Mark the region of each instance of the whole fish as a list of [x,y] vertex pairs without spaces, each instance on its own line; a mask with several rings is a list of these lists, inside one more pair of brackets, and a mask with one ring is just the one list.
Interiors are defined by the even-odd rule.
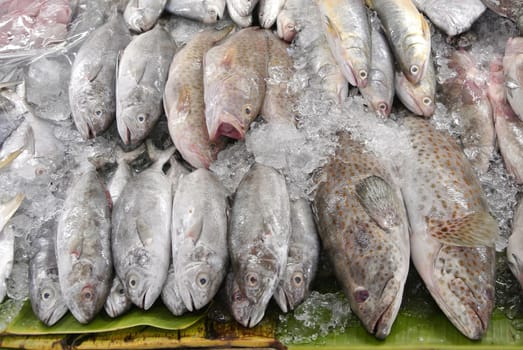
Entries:
[[259,0],[260,4],[259,5],[259,13],[258,11],[259,21],[260,25],[264,28],[269,29],[273,26],[276,21],[277,17],[281,10],[286,0]]
[[482,0],[483,3],[491,10],[496,13],[500,15],[508,18],[516,22],[521,23],[521,19],[523,16],[523,0]]
[[125,21],[130,29],[136,32],[144,32],[149,30],[154,27],[165,7],[167,0],[129,0],[124,12]]
[[348,95],[348,83],[333,57],[325,37],[320,37],[312,47],[310,63],[314,72],[321,80],[321,86],[327,97],[339,103],[342,103]]
[[505,96],[505,82],[501,57],[495,57],[490,64],[490,70],[487,94],[493,110],[494,124],[498,146],[504,162],[507,171],[514,179],[517,184],[523,184],[523,121],[518,118],[508,103]]
[[412,0],[418,10],[426,14],[433,24],[443,31],[449,36],[454,36],[462,33],[470,29],[471,25],[481,16],[486,9],[485,5],[479,0],[464,0],[460,1],[446,0]]
[[435,109],[436,77],[433,63],[430,59],[426,64],[427,68],[425,73],[418,83],[412,84],[407,78],[402,71],[396,71],[395,80],[395,90],[397,95],[400,100],[409,110],[417,115],[428,117],[433,116]]
[[174,152],[174,147],[161,151],[156,150],[149,139],[147,145],[148,152],[154,163],[147,169],[129,179],[113,209],[112,218],[112,249],[116,274],[123,283],[127,295],[137,307],[147,310],[152,306],[160,294],[167,275],[169,264],[171,238],[170,233],[172,202],[172,186],[169,178],[163,173],[162,168]]
[[24,194],[19,194],[10,200],[4,203],[0,204],[0,303],[2,303],[6,296],[7,292],[6,279],[10,276],[12,269],[14,257],[14,233],[10,230],[3,230],[6,224],[20,206],[24,198]]
[[206,52],[229,33],[232,28],[227,27],[219,31],[211,29],[196,34],[174,57],[169,70],[169,77],[165,86],[163,103],[167,116],[169,132],[174,143],[184,159],[196,168],[208,168],[212,162],[216,160],[217,154],[225,147],[225,140],[210,141],[205,118],[203,70],[203,58]]
[[111,218],[109,202],[105,189],[94,167],[80,176],[69,190],[58,223],[56,243],[56,255],[60,285],[66,304],[73,315],[80,323],[89,323],[103,307],[111,286],[113,266],[110,242]]
[[414,84],[419,82],[425,73],[430,62],[431,46],[431,42],[430,29],[427,22],[423,16],[416,8],[411,0],[399,0],[395,1],[385,0],[366,0],[370,7],[375,9],[380,19],[394,55],[407,79]]
[[386,119],[390,114],[394,96],[394,69],[393,65],[394,59],[384,35],[381,31],[372,27],[371,36],[372,42],[371,49],[371,63],[367,86],[358,88],[362,95],[367,101],[378,116]]
[[84,139],[94,138],[107,129],[114,119],[116,110],[115,95],[116,64],[118,53],[127,46],[131,38],[121,15],[117,13],[107,22],[92,33],[79,50],[72,67],[71,77],[69,87],[69,98],[73,119],[78,130]]
[[480,339],[486,332],[494,305],[495,265],[495,255],[494,242],[498,236],[498,224],[489,213],[489,209],[480,184],[470,164],[457,143],[445,132],[434,129],[427,120],[411,116],[403,119],[403,127],[408,132],[412,153],[405,154],[404,164],[400,167],[402,182],[402,191],[406,206],[412,233],[410,237],[412,261],[429,291],[441,309],[458,330],[470,339]]
[[226,274],[228,261],[227,234],[227,213],[228,207],[226,190],[215,175],[206,169],[198,169],[193,172],[181,178],[173,200],[172,221],[171,233],[172,237],[172,252],[174,271],[176,278],[176,288],[188,311],[194,311],[200,309],[209,303],[218,291]]
[[223,18],[226,3],[225,0],[173,0],[168,0],[165,6],[165,10],[173,14],[194,20],[200,21],[204,23],[216,23],[219,19]]
[[227,0],[226,2],[227,10],[231,19],[232,19],[235,24],[242,28],[248,27],[252,25],[253,19],[252,14],[251,14],[244,16],[240,16],[236,10],[231,4],[231,1]]
[[236,139],[243,139],[250,124],[258,115],[264,99],[266,86],[265,79],[267,75],[269,39],[270,32],[256,27],[252,27],[243,29],[228,37],[223,43],[208,50],[204,57],[204,95],[206,123],[209,135],[211,141],[218,140],[221,135]]
[[170,34],[160,26],[156,26],[154,29],[134,37],[122,54],[119,62],[116,83],[116,118],[119,135],[125,144],[138,144],[145,139],[156,124],[163,112],[162,103],[163,94],[169,71],[169,66],[175,53],[176,46]]
[[509,103],[516,114],[523,121],[523,37],[514,37],[508,39],[505,49],[505,55],[503,59],[503,65],[506,89],[506,96]]
[[232,7],[237,14],[242,17],[245,17],[251,15],[256,5],[258,4],[259,0],[226,0],[228,5],[228,6]]
[[273,297],[283,312],[293,310],[307,298],[310,293],[311,284],[315,276],[318,266],[320,250],[320,243],[311,207],[308,201],[304,199],[299,199],[290,203],[291,217],[291,233],[288,252],[287,265]]
[[117,202],[126,184],[131,177],[132,176],[131,171],[129,164],[139,157],[145,151],[145,147],[143,145],[130,152],[124,152],[121,148],[117,147],[116,152],[116,156],[117,168],[114,174],[109,182],[107,187],[113,203]]
[[361,144],[351,139],[349,134],[341,134],[338,152],[323,170],[324,182],[320,183],[315,197],[314,204],[321,241],[331,260],[336,275],[350,303],[352,309],[361,320],[368,332],[381,339],[388,335],[399,310],[409,266],[409,233],[408,222],[399,187],[383,162]]
[[474,57],[468,52],[460,50],[453,53],[447,66],[456,72],[456,76],[448,79],[443,83],[442,92],[445,104],[458,120],[463,129],[460,139],[465,154],[479,174],[486,172],[495,149],[495,133],[491,106],[487,94],[487,83],[484,72],[480,70]]
[[321,14],[324,32],[334,57],[338,63],[349,84],[359,87],[364,87],[366,86],[371,63],[371,31],[366,9],[363,0],[316,0]]
[[241,324],[246,327],[253,327],[262,320],[267,306],[276,289],[287,264],[288,245],[290,237],[290,208],[289,197],[284,177],[274,169],[257,163],[249,170],[240,183],[236,192],[232,210],[228,238],[228,244],[232,269],[232,274],[227,280],[227,297],[232,315]]
[[178,316],[182,315],[188,311],[183,300],[178,291],[176,280],[177,276],[175,273],[173,264],[171,263],[168,271],[166,281],[164,285],[161,293],[161,297],[164,304],[169,310],[173,315]]
[[58,267],[55,249],[56,235],[56,231],[46,228],[43,229],[38,237],[33,240],[32,245],[33,254],[29,262],[29,293],[32,309],[39,320],[48,326],[52,326],[62,318],[68,311],[60,286],[58,272]]
[[125,293],[125,289],[121,281],[117,275],[113,279],[109,294],[106,301],[105,300],[104,308],[106,312],[111,318],[115,318],[125,313],[130,310],[132,306],[132,302]]
[[521,199],[516,209],[515,208],[512,224],[512,233],[508,241],[507,251],[506,252],[508,261],[508,265],[511,271],[514,275],[522,287],[523,289],[523,220],[523,207]]

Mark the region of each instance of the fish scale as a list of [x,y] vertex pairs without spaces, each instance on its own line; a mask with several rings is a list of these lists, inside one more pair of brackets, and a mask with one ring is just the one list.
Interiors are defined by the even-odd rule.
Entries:
[[[518,117],[523,121],[523,37],[514,37],[508,39],[505,50],[505,55],[503,59],[503,67],[505,79],[506,93],[507,100]],[[522,11],[522,17],[523,15],[523,9]]]

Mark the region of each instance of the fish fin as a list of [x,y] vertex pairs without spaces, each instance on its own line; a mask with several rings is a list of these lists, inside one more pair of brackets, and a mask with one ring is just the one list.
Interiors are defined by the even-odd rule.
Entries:
[[430,235],[439,241],[446,244],[457,246],[493,246],[499,235],[498,227],[497,223],[488,212],[475,212],[462,217],[449,220],[444,220],[427,218],[427,224]]
[[97,63],[95,64],[90,65],[92,64],[87,65],[87,79],[91,82],[95,80],[102,69],[103,67],[104,66],[100,63]]
[[151,166],[155,166],[161,168],[162,168],[165,163],[167,163],[176,150],[174,146],[172,146],[164,150],[161,150],[155,147],[151,139],[147,139],[146,144],[147,151],[151,160],[155,163]]
[[422,30],[424,38],[426,38],[430,43],[430,28],[427,21],[424,16],[424,15],[420,13],[420,18],[422,25]]
[[117,162],[122,161],[128,164],[132,162],[141,156],[146,150],[145,144],[141,143],[140,146],[133,150],[128,152],[125,152],[122,148],[118,146],[116,149],[116,158]]
[[137,84],[140,84],[141,80],[142,80],[145,73],[146,67],[146,65],[142,65],[141,67],[133,67],[136,69],[131,69],[131,75],[134,79]]
[[195,245],[198,241],[200,239],[203,228],[203,220],[204,219],[200,218],[199,219],[183,232],[184,236],[188,237],[193,241],[191,242]]
[[182,86],[179,91],[178,98],[176,105],[176,111],[180,114],[188,115],[190,113],[191,99],[190,89],[185,86]]
[[337,27],[334,23],[328,16],[324,16],[325,24],[326,24],[328,33],[335,37],[336,39],[341,41],[341,35]]
[[22,147],[12,152],[2,159],[0,159],[0,169],[1,169],[7,166],[23,152],[24,148],[23,145]]
[[135,223],[138,236],[143,246],[146,247],[150,246],[153,240],[153,234],[151,230],[150,225],[148,225],[141,220],[137,219]]
[[368,214],[382,229],[387,230],[399,225],[400,221],[399,214],[398,215],[399,208],[398,201],[393,190],[389,184],[379,176],[369,176],[358,183],[355,187],[356,195],[358,200]]
[[25,196],[24,194],[20,193],[14,197],[10,200],[5,203],[0,204],[0,231],[2,231],[4,227],[20,206]]
[[229,70],[230,70],[234,63],[236,59],[236,50],[233,46],[226,51],[224,56],[220,63],[220,64],[224,69]]

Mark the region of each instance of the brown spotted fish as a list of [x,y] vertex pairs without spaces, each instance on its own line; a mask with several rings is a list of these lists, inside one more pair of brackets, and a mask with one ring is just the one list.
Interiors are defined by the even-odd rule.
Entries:
[[314,205],[320,237],[324,248],[330,257],[338,280],[341,284],[353,310],[363,323],[368,332],[381,339],[385,338],[390,332],[400,306],[409,266],[409,245],[408,222],[399,187],[395,183],[383,163],[379,160],[361,144],[352,140],[348,134],[343,134],[340,140],[340,146],[336,154],[324,168],[322,175],[326,181],[320,183],[314,201]]
[[401,168],[403,185],[402,189],[411,227],[411,256],[414,264],[429,291],[441,309],[458,330],[470,339],[480,339],[486,332],[494,304],[495,262],[494,242],[498,235],[497,222],[492,218],[479,182],[475,176],[471,165],[456,142],[447,134],[433,128],[427,120],[411,116],[404,118],[403,125],[409,134],[412,153],[405,156],[405,162]]

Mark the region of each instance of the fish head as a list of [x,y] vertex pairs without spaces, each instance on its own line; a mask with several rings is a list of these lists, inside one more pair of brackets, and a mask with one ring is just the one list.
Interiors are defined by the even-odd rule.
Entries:
[[113,119],[114,111],[110,106],[103,102],[105,99],[105,92],[98,93],[93,90],[91,94],[87,94],[73,103],[71,103],[71,108],[73,119],[78,130],[84,139],[89,139],[97,136],[109,127]]
[[168,273],[167,278],[162,290],[161,297],[164,304],[173,314],[178,316],[181,315],[187,311],[187,309],[178,291],[176,283],[176,278],[172,264],[171,263]]
[[292,42],[298,31],[296,21],[289,15],[288,11],[282,10],[279,14],[276,21],[277,27],[277,33],[280,38],[287,42]]
[[397,72],[395,81],[396,87],[396,93],[402,102],[409,110],[418,115],[426,117],[430,117],[435,112],[435,86],[433,91],[431,84],[424,84],[421,82],[418,84],[412,84],[402,72]]
[[268,256],[261,250],[258,255],[252,255],[244,266],[239,267],[237,280],[240,288],[251,303],[258,304],[256,303],[267,305],[274,291],[274,289],[279,279],[280,274],[277,259],[275,256]]
[[241,289],[233,274],[229,273],[226,279],[226,287],[228,303],[230,308],[230,311],[236,321],[245,327],[251,328],[257,325],[263,318],[267,304],[263,305],[259,303],[254,303],[249,300],[246,295]]
[[182,267],[176,270],[178,271],[177,282],[178,292],[183,300],[186,308],[190,311],[197,310],[208,304],[218,291],[224,277],[227,261],[211,249],[202,246],[198,246],[191,253],[187,260],[182,254],[182,259],[177,261],[177,266]]
[[157,273],[152,273],[157,270],[139,266],[133,266],[126,272],[125,277],[122,282],[125,284],[126,293],[128,298],[137,306],[147,311],[154,303],[160,294],[163,286]]
[[273,297],[282,310],[282,311],[286,312],[289,310],[294,310],[307,296],[309,292],[310,279],[311,275],[309,271],[301,264],[287,264],[286,270],[284,276],[283,276]]
[[206,1],[204,7],[205,5],[205,15],[203,19],[203,22],[208,24],[217,22],[219,19],[223,18],[225,7],[225,1]]
[[366,100],[370,103],[371,107],[379,117],[383,118],[387,118],[391,112],[394,94],[394,90],[389,88],[387,83],[385,83],[386,79],[385,75],[381,72],[376,71],[372,71],[370,79],[369,88],[365,88],[361,90]]
[[139,1],[137,0],[131,0],[127,6],[124,12],[124,17],[129,28],[134,31],[139,33],[150,30],[155,24],[160,14],[154,7],[140,6]]
[[112,284],[111,289],[104,306],[105,310],[109,316],[115,318],[122,314],[130,308],[132,304],[125,294],[125,289],[119,278],[115,277]]
[[341,55],[342,63],[340,67],[346,78],[351,85],[358,87],[364,88],[367,86],[370,69],[369,63],[368,59],[369,55],[364,53],[362,50],[351,47],[345,49],[342,47]]
[[122,109],[119,114],[119,118],[117,118],[117,126],[119,134],[122,140],[126,145],[133,144],[137,144],[144,140],[157,122],[158,118],[150,113],[150,109],[143,105],[137,105],[131,106]]
[[427,42],[422,36],[410,35],[406,37],[405,45],[406,49],[405,61],[401,63],[401,68],[407,80],[414,84],[419,83],[426,71],[429,63],[430,55],[430,40]]
[[48,326],[52,326],[66,314],[68,310],[67,306],[65,303],[58,281],[53,281],[50,279],[41,283],[38,288],[32,288],[31,292],[36,294],[31,295],[31,303],[34,312],[40,320]]

